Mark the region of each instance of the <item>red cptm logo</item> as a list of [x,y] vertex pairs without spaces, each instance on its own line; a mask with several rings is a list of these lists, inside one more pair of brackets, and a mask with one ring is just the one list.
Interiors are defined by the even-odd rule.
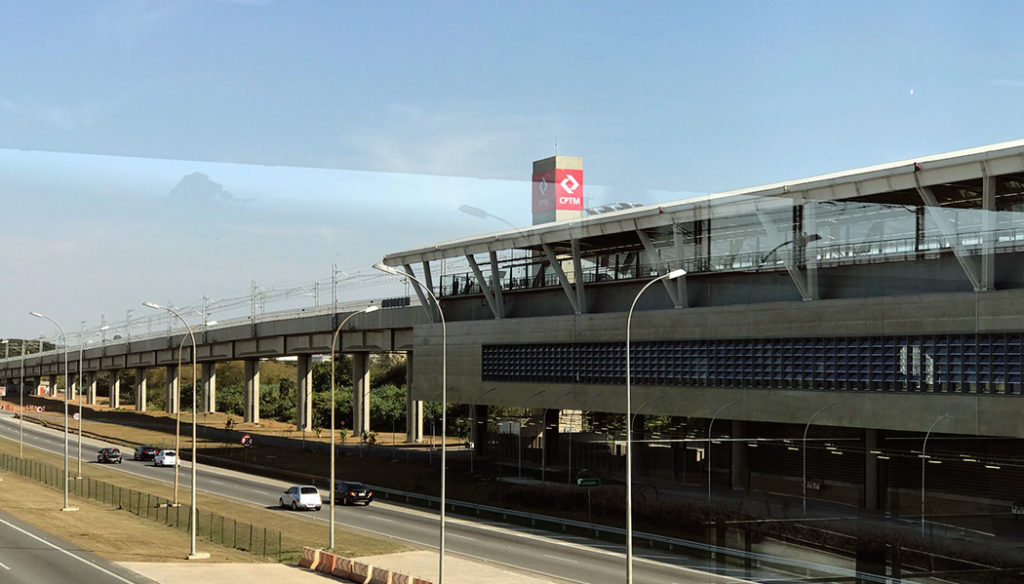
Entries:
[[556,209],[561,210],[583,210],[583,170],[573,170],[557,169],[556,174],[557,185],[556,194]]
[[537,213],[554,210],[583,210],[583,170],[556,169],[533,175],[533,212]]

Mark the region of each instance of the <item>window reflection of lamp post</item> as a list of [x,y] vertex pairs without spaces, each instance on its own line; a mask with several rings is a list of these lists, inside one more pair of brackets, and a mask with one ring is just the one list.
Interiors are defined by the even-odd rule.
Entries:
[[[78,511],[77,507],[71,507],[69,503],[69,442],[68,419],[68,400],[70,389],[69,384],[68,361],[68,346],[65,332],[59,323],[55,320],[47,315],[36,312],[29,312],[32,316],[48,320],[56,326],[60,332],[64,349],[64,365],[65,387],[64,410],[64,505],[61,511]],[[54,391],[56,388],[56,380],[54,380]]]
[[935,420],[929,428],[925,435],[922,446],[921,457],[922,461],[921,476],[921,509],[920,528],[922,538],[925,534],[925,471],[928,461],[928,457],[926,453],[927,442],[930,435],[935,426],[939,424],[942,420],[959,412],[961,410],[956,410],[947,413]]
[[711,465],[712,459],[711,455],[712,441],[712,430],[714,422],[720,412],[732,404],[739,400],[734,400],[718,408],[711,418],[708,427],[708,446],[705,458],[708,476],[708,502],[711,502],[712,494],[712,469]]
[[626,578],[627,584],[632,584],[632,454],[632,442],[631,431],[632,427],[630,352],[630,340],[631,320],[635,306],[642,294],[656,282],[664,280],[673,280],[686,274],[685,269],[677,269],[652,279],[644,285],[636,295],[628,313],[626,331],[626,402],[625,406],[626,432],[626,500],[627,514],[626,518],[627,542],[627,571]]
[[438,584],[443,584],[445,556],[445,526],[446,504],[446,442],[445,438],[446,422],[446,397],[447,383],[446,368],[447,338],[446,323],[442,307],[434,293],[431,289],[413,275],[378,262],[373,267],[383,272],[404,277],[416,283],[430,296],[438,310],[442,327],[441,407],[442,417],[441,466],[440,520],[439,547],[439,579]]
[[[83,397],[85,381],[84,374],[84,345],[93,341],[85,339],[84,327],[85,321],[82,321],[82,331],[80,334],[80,355],[78,371],[79,386],[78,391],[78,466],[76,479],[82,479],[82,432],[84,415],[83,406]],[[93,335],[101,334],[110,328],[108,325],[104,325]]]
[[833,402],[820,408],[811,416],[806,425],[804,430],[801,451],[802,449],[802,504],[803,516],[806,517],[807,505],[807,478],[806,474],[807,464],[807,437],[809,429],[815,417],[825,410],[838,402]]
[[372,312],[380,308],[376,305],[370,305],[347,316],[337,328],[333,335],[331,351],[331,411],[330,422],[331,426],[330,447],[330,490],[329,549],[333,550],[335,542],[335,507],[336,503],[335,492],[336,488],[335,481],[335,460],[336,456],[335,435],[335,356],[336,346],[342,329],[349,320],[357,315]]

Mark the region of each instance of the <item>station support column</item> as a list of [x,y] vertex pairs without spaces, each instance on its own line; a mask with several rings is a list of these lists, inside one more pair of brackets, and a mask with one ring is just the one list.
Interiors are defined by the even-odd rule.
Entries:
[[406,413],[406,418],[407,422],[406,429],[407,434],[406,441],[409,443],[421,443],[423,439],[423,402],[418,400],[413,399],[414,375],[414,353],[410,351],[406,353],[407,357]]
[[246,359],[244,362],[244,382],[245,388],[244,411],[244,422],[249,423],[259,423],[260,419],[260,374],[259,359]]
[[370,378],[368,354],[362,352],[352,353],[353,407],[353,432],[356,437],[361,437],[364,433],[370,433]]
[[147,407],[147,385],[146,372],[145,368],[135,368],[135,403],[136,411],[146,411]]
[[216,362],[201,363],[201,374],[202,394],[201,411],[209,413],[216,412]]
[[297,360],[296,372],[297,378],[297,396],[296,401],[297,411],[296,419],[297,429],[309,431],[313,428],[312,413],[313,409],[312,407],[313,387],[311,361],[311,355],[298,355]]
[[180,394],[179,373],[177,365],[165,366],[166,382],[166,411],[169,415],[178,413],[180,405]]

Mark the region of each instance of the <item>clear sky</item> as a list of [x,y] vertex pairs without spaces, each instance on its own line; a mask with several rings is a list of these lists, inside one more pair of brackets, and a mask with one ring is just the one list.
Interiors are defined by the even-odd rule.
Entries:
[[584,157],[587,207],[619,201],[651,203],[1022,138],[1024,83],[1018,27],[1024,6],[1014,2],[574,2],[172,0],[63,2],[37,0],[0,3],[0,201],[3,205],[0,337],[52,334],[53,326],[27,315],[32,310],[48,313],[70,330],[119,319],[145,299],[191,306],[210,298],[245,297],[253,280],[264,287],[328,278],[335,263],[354,279],[341,296],[351,300],[372,289],[358,275],[387,253],[506,227],[458,212],[466,203],[521,226],[530,223],[530,161],[557,153]]

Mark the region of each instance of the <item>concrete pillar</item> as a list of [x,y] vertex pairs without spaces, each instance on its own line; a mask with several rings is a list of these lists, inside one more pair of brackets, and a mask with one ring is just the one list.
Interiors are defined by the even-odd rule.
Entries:
[[555,458],[557,453],[558,435],[559,409],[553,408],[549,408],[544,411],[542,437],[543,445],[542,452],[543,458],[542,465],[548,466],[551,460]]
[[135,373],[135,403],[136,411],[146,411],[147,407],[147,385],[146,372],[145,368],[136,368]]
[[[473,444],[474,454],[487,455],[487,425],[488,405],[474,405],[471,409],[470,413],[471,417],[471,432],[470,439]],[[549,450],[546,457],[551,458],[551,454]]]
[[297,376],[296,419],[297,429],[302,430],[311,430],[313,426],[312,414],[313,410],[312,402],[313,392],[312,369],[310,365],[311,355],[299,355],[297,358],[296,370]]
[[370,426],[370,379],[368,354],[360,352],[352,354],[353,369],[352,373],[353,385],[353,434],[358,437],[371,431]]
[[878,467],[879,463],[875,455],[871,454],[871,450],[877,450],[878,446],[878,429],[865,429],[865,471],[863,507],[869,511],[879,511],[878,472]]
[[73,401],[77,398],[77,393],[82,385],[84,385],[84,381],[80,379],[82,378],[80,373],[71,377],[70,388],[70,392],[68,395],[69,400]]
[[86,391],[85,398],[86,396],[86,403],[90,405],[95,405],[97,400],[98,384],[98,377],[97,373],[89,373],[85,374],[86,385],[83,387],[83,391]]
[[244,381],[245,389],[244,412],[244,422],[249,423],[259,423],[260,419],[260,384],[259,359],[246,359],[244,362]]
[[167,400],[166,412],[170,414],[174,414],[178,413],[180,405],[180,393],[179,372],[177,366],[165,366],[166,382],[166,402]]
[[110,376],[109,403],[111,408],[116,409],[120,407],[120,370],[113,370],[109,372]]
[[732,423],[731,435],[734,440],[731,444],[732,455],[731,468],[731,484],[733,490],[746,490],[749,486],[749,448],[746,441],[734,439],[747,438],[747,425],[745,421],[737,420],[733,420]]
[[216,362],[202,363],[201,368],[202,400],[201,411],[212,413],[216,412]]
[[413,351],[407,352],[407,379],[406,402],[406,416],[407,434],[406,441],[410,443],[421,443],[423,440],[423,402],[418,400],[414,400],[412,396],[414,380],[414,366]]

